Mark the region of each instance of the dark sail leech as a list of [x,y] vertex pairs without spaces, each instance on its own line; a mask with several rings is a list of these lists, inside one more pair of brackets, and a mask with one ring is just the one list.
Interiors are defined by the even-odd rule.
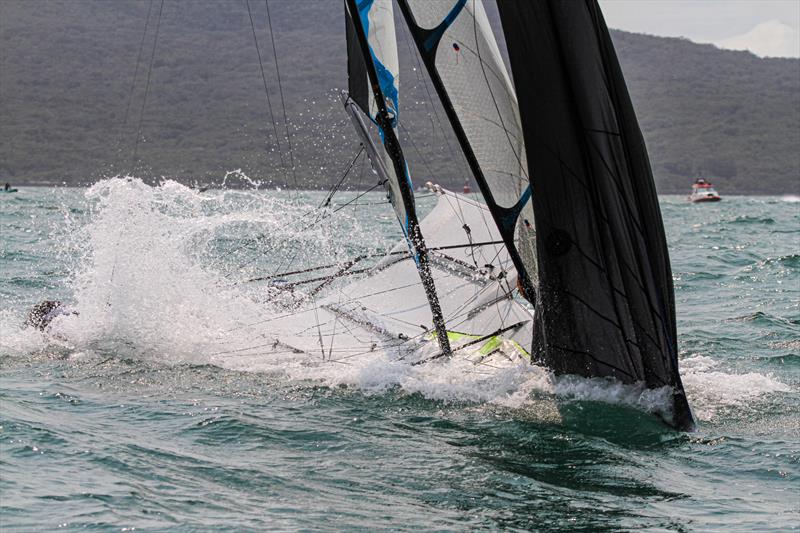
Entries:
[[[412,186],[401,147],[395,131],[398,118],[398,103],[397,86],[393,77],[397,76],[396,53],[396,43],[391,6],[391,0],[345,0],[349,56],[358,53],[360,60],[350,57],[348,61],[350,89],[356,93],[353,99],[378,127],[387,160],[384,166],[388,178],[387,189],[417,267],[431,310],[438,343],[442,352],[449,356],[451,351],[445,323],[429,265],[427,249],[417,220]],[[383,26],[377,30],[389,33],[378,43],[392,49],[385,54],[393,60],[395,72],[391,72],[381,61],[372,47],[368,35],[371,10],[375,9],[375,3],[382,10]],[[361,88],[367,84],[371,89],[372,99],[366,98]]]
[[673,287],[665,234],[647,152],[605,22],[596,0],[540,0],[534,1],[498,0],[499,10],[508,48],[524,134],[537,234],[538,284],[533,356],[558,373],[613,377],[625,383],[644,382],[648,388],[671,387],[673,413],[664,415],[667,422],[680,430],[692,429],[693,421],[678,371],[677,342]]

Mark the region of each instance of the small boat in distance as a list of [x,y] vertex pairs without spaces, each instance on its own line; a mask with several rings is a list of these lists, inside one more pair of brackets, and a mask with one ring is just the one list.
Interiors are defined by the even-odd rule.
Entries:
[[14,193],[18,192],[18,189],[14,188],[13,189],[9,183],[5,183],[4,187],[0,190],[0,192],[5,193]]
[[717,202],[721,200],[721,198],[711,183],[702,178],[698,178],[692,186],[692,192],[688,198],[692,203],[709,202]]
[[471,193],[471,189],[468,181],[464,183],[462,192],[465,194],[467,194]]

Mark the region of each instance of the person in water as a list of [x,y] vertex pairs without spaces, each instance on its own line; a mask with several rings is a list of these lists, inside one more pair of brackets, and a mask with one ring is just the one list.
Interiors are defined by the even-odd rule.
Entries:
[[61,302],[57,300],[45,300],[32,308],[25,322],[25,325],[32,326],[43,332],[55,318],[62,315],[74,314],[77,315],[78,313],[72,310]]
[[4,186],[4,190],[8,191],[11,188],[10,183],[6,182]]

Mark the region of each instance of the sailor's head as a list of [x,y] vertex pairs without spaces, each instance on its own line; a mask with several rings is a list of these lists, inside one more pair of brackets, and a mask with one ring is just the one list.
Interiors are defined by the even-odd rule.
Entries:
[[32,308],[27,317],[25,324],[41,330],[45,329],[56,315],[53,311],[58,310],[62,305],[61,301],[53,300],[45,300]]

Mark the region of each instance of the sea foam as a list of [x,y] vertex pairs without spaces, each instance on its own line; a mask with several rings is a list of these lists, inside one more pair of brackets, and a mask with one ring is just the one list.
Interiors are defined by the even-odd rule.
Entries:
[[[289,265],[285,257],[300,257],[293,265],[321,264],[352,254],[352,242],[360,242],[374,250],[382,244],[379,232],[362,228],[356,218],[333,218],[326,224],[308,225],[309,215],[321,216],[306,203],[253,191],[212,191],[204,194],[168,180],[154,187],[131,178],[115,178],[99,182],[85,192],[91,209],[86,221],[74,231],[70,245],[80,248],[80,260],[70,278],[73,296],[68,305],[79,314],[57,317],[46,335],[18,325],[25,318],[4,312],[1,318],[6,334],[1,341],[4,354],[44,350],[49,345],[74,352],[144,359],[161,364],[212,364],[229,369],[278,375],[291,382],[311,381],[329,386],[348,386],[367,394],[381,394],[394,389],[436,400],[490,404],[519,409],[542,395],[558,398],[560,402],[591,401],[631,406],[648,412],[663,412],[671,391],[667,389],[652,390],[605,379],[585,379],[574,376],[557,377],[542,367],[526,364],[495,368],[476,366],[463,358],[413,366],[381,350],[342,362],[324,361],[313,355],[271,349],[270,320],[287,312],[262,285],[241,283],[242,279],[266,269]],[[688,398],[699,420],[712,420],[723,408],[739,406],[771,393],[789,391],[789,387],[769,375],[729,373],[711,357],[691,356],[682,362]]]

